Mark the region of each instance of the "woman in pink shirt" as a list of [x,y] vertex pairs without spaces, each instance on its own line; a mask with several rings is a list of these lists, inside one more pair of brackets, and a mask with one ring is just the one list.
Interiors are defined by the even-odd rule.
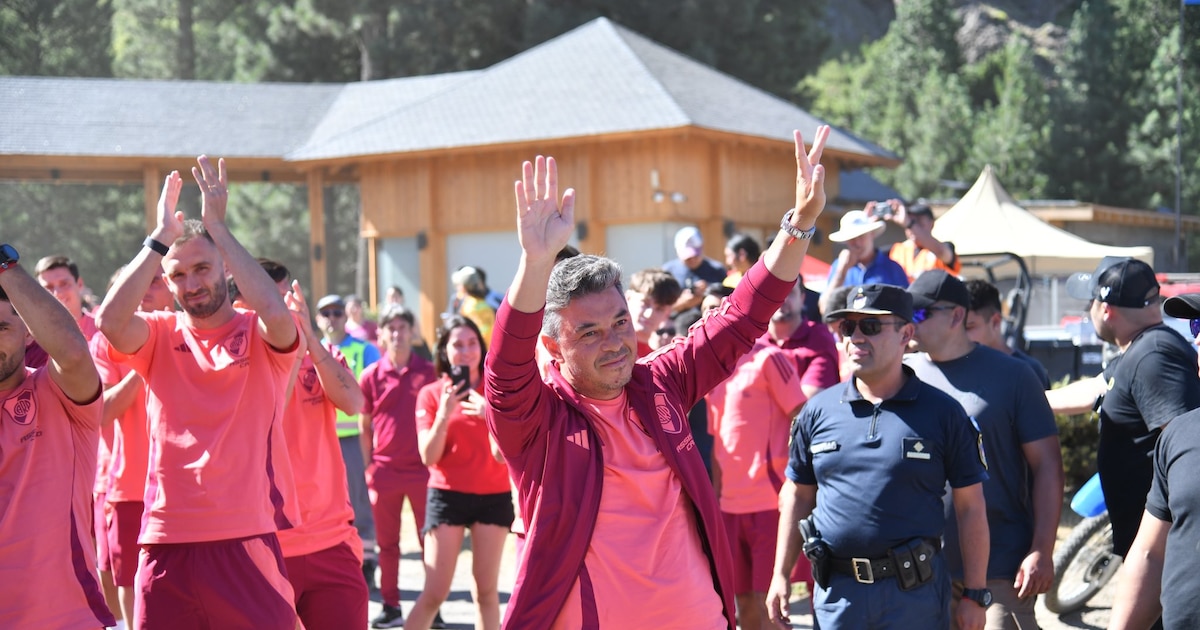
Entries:
[[[434,366],[441,379],[422,388],[417,397],[416,414],[419,451],[430,472],[424,532],[425,585],[406,622],[405,629],[428,629],[438,609],[448,595],[466,529],[471,531],[477,630],[496,630],[500,624],[498,585],[500,563],[506,539],[514,519],[507,467],[495,457],[484,418],[485,402],[480,388],[486,348],[477,324],[463,316],[449,317],[437,340]],[[467,381],[462,387],[451,378],[452,367],[466,367]]]

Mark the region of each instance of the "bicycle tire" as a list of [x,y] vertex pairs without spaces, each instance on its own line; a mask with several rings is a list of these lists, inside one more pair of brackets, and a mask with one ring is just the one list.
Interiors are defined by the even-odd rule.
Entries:
[[1054,580],[1044,599],[1044,604],[1049,611],[1061,616],[1079,610],[1110,581],[1120,567],[1122,559],[1112,553],[1112,537],[1111,524],[1108,514],[1104,513],[1084,520],[1074,527],[1069,537],[1053,555]]

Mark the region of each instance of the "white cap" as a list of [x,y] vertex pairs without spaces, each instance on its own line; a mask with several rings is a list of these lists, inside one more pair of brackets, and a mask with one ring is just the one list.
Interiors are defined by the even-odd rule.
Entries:
[[676,254],[681,259],[693,258],[702,254],[703,239],[699,230],[693,226],[689,226],[681,229],[676,233],[674,241]]

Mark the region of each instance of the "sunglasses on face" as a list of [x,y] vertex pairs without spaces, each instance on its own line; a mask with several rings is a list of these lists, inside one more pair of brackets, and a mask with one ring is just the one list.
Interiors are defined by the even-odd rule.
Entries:
[[950,311],[957,307],[951,306],[932,306],[913,310],[913,322],[918,324],[932,317],[933,313],[941,311]]
[[869,317],[859,320],[843,319],[839,321],[839,333],[845,338],[851,337],[854,333],[856,329],[861,330],[864,336],[872,337],[878,335],[883,329],[884,325],[889,324],[895,326],[901,325],[905,322],[898,320],[885,321],[875,317]]
[[345,312],[339,309],[340,310],[326,310],[318,311],[322,317],[333,319],[331,318],[339,318],[344,316]]

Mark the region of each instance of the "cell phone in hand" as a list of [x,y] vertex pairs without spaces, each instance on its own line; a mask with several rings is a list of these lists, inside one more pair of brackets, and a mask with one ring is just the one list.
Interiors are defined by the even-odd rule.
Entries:
[[469,367],[464,365],[455,365],[451,367],[451,373],[452,383],[456,386],[455,391],[456,395],[460,395],[466,392],[470,386],[469,377],[470,379]]

